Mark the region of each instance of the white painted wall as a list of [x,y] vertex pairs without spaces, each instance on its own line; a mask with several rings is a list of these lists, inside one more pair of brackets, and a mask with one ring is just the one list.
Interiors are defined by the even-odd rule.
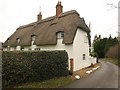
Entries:
[[3,51],[7,51],[7,48],[5,47],[4,46]]
[[8,47],[4,47],[3,50],[4,51],[14,51],[17,49],[14,47],[10,47],[10,49],[8,50]]
[[40,46],[41,50],[66,50],[68,53],[69,58],[72,58],[73,56],[73,45],[72,44],[68,45],[62,44],[62,40],[64,39],[58,39],[57,41],[57,45],[52,45]]
[[10,51],[15,51],[16,50],[15,47],[10,47]]
[[[73,50],[74,63],[75,67],[74,65],[74,71],[81,69],[90,65],[91,64],[91,60],[89,60],[89,45],[87,37],[87,33],[81,29],[78,28],[76,34],[75,39],[74,37]],[[87,59],[83,60],[83,54],[87,55],[86,56],[86,58]]]

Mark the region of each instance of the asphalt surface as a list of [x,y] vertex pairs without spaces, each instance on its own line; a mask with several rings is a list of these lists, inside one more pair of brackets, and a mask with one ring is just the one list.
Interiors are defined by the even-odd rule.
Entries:
[[102,63],[102,66],[97,70],[88,76],[88,77],[77,80],[70,84],[66,86],[60,88],[118,88],[118,66],[115,65],[111,63],[103,61],[99,61]]

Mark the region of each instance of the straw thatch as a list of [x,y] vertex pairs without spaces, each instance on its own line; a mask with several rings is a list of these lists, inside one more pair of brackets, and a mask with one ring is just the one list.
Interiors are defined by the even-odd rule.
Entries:
[[[31,44],[31,37],[32,35],[36,35],[36,38],[34,44],[39,46],[40,45],[52,45],[57,44],[57,40],[56,33],[60,31],[63,31],[65,34],[63,39],[63,43],[66,44],[72,44],[76,33],[77,28],[81,28],[82,29],[89,34],[87,35],[89,36],[90,31],[86,24],[85,23],[85,22],[79,15],[77,11],[73,10],[63,13],[58,17],[54,16],[44,19],[43,20],[34,22],[27,25],[21,26],[7,39],[9,40],[6,40],[3,46],[15,46],[19,45],[24,46],[30,46]],[[17,38],[21,39],[20,40],[19,44],[18,42],[17,44]],[[89,40],[90,42],[90,37]]]

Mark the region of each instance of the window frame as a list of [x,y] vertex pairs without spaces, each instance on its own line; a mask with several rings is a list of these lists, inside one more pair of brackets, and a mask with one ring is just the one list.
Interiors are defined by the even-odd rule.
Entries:
[[17,43],[20,43],[20,38],[15,39],[17,40]]
[[63,39],[65,34],[64,33],[63,31],[59,31],[58,33],[57,31],[57,39]]
[[82,54],[82,59],[85,60],[86,60],[86,54]]
[[31,45],[34,45],[34,43],[36,39],[36,35],[31,35]]

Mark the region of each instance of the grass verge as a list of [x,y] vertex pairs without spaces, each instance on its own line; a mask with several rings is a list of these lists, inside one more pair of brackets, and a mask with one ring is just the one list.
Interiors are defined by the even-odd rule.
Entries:
[[102,60],[107,61],[119,66],[120,68],[120,59],[110,58],[106,58]]
[[24,84],[20,86],[14,87],[17,88],[56,88],[61,86],[66,85],[73,81],[74,80],[70,77],[72,76],[68,76],[66,77],[61,77],[48,80],[47,80],[43,82],[33,82]]

